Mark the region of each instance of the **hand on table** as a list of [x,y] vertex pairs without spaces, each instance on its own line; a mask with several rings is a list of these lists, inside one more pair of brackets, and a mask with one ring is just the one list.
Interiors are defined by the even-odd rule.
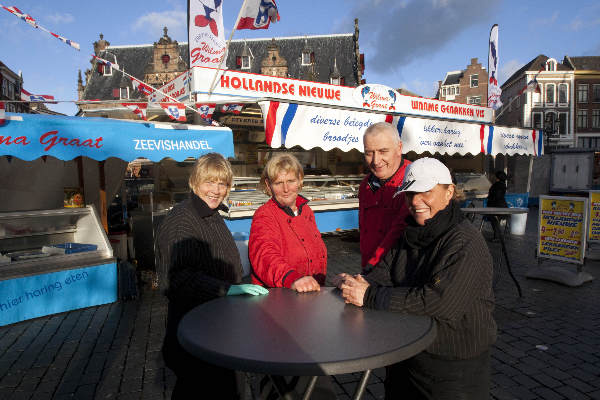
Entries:
[[242,284],[238,285],[231,285],[226,295],[239,295],[243,294],[258,295],[263,295],[269,293],[267,289],[261,286],[252,284]]
[[350,275],[345,273],[341,273],[333,277],[333,284],[339,289],[341,289],[342,284],[343,284],[347,277],[353,277]]
[[292,289],[298,292],[320,291],[320,286],[318,282],[311,276],[305,276],[298,279],[292,283],[291,288]]
[[370,284],[361,276],[363,275],[358,274],[353,277],[349,275],[345,274],[345,278],[340,288],[342,291],[342,297],[344,298],[346,303],[353,304],[362,308],[363,304],[364,295]]

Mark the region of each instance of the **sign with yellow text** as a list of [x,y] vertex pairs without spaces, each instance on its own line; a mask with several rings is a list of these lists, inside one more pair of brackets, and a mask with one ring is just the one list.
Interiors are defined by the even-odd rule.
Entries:
[[581,197],[540,196],[538,246],[538,256],[583,264],[587,229],[588,207],[588,199]]
[[591,242],[600,242],[600,191],[590,191],[589,198],[589,223],[588,240]]

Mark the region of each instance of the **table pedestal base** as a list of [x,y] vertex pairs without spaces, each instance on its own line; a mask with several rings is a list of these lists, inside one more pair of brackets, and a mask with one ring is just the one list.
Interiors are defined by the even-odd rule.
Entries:
[[526,274],[527,278],[548,280],[563,284],[568,286],[575,287],[579,286],[594,279],[594,277],[587,272],[579,271],[580,272],[571,271],[564,267],[548,266],[549,267],[541,266],[537,266],[535,267],[530,267]]

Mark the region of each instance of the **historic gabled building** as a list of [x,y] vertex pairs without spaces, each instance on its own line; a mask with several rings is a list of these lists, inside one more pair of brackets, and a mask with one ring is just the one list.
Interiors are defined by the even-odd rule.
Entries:
[[580,148],[587,148],[600,151],[600,56],[595,56],[573,57],[565,56],[562,64],[567,65],[573,69],[574,79],[573,88],[574,94],[574,117],[575,119],[574,130],[576,138],[576,146]]
[[[224,68],[233,70],[349,86],[358,86],[361,82],[364,69],[363,56],[359,53],[358,40],[358,22],[355,21],[355,33],[325,35],[233,40],[230,45]],[[118,65],[120,69],[154,87],[158,88],[188,69],[188,43],[179,43],[169,38],[166,27],[163,35],[155,44],[119,46],[113,46],[100,35],[100,40],[94,43],[94,50],[96,55]],[[121,73],[110,67],[105,66],[91,59],[92,68],[85,72],[85,83],[80,74],[78,81],[79,100],[102,100],[103,104],[80,104],[81,114],[88,116],[102,116],[128,119],[137,117],[118,103],[125,101],[146,98],[133,88],[131,81]],[[164,119],[163,112],[157,112],[154,118]]]
[[[502,92],[501,99],[503,106],[497,113],[496,123],[504,125],[540,129],[547,128],[549,123],[554,125],[556,134],[547,143],[551,148],[570,147],[576,146],[574,131],[574,80],[573,67],[567,64],[557,62],[555,58],[550,58],[544,55],[539,55],[517,71],[501,85]],[[537,76],[538,90],[524,91],[522,90]]]
[[487,105],[488,76],[486,69],[479,63],[477,58],[472,58],[470,63],[465,70],[453,71],[447,72],[443,81],[438,81],[438,91],[436,98],[440,100],[470,104]]
[[[21,90],[23,83],[23,78],[18,74],[13,71],[3,63],[0,60],[0,101],[21,101]],[[28,103],[17,103],[7,102],[5,105],[5,111],[10,112],[17,112],[21,113],[29,111]]]

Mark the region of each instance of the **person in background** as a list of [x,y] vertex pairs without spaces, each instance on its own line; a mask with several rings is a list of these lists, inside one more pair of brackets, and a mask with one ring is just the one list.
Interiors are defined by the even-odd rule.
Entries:
[[318,291],[325,281],[327,260],[327,250],[316,225],[314,213],[308,205],[308,200],[299,194],[302,187],[304,175],[302,166],[293,155],[282,153],[274,156],[268,161],[263,171],[260,182],[262,189],[272,198],[255,211],[252,221],[249,240],[249,257],[252,268],[252,282],[267,287],[285,287],[301,292]]
[[488,192],[487,203],[487,207],[501,207],[505,208],[508,207],[505,197],[506,192],[507,188],[506,184],[507,176],[505,172],[500,170],[495,172],[495,181],[490,187]]
[[430,316],[437,324],[437,335],[434,341],[426,350],[411,358],[386,368],[385,399],[430,400],[489,400],[490,378],[490,347],[496,341],[497,329],[493,316],[494,298],[492,287],[492,260],[484,238],[463,215],[458,202],[459,198],[448,168],[437,159],[423,158],[412,163],[407,169],[403,183],[398,190],[405,193],[410,216],[403,237],[368,274],[352,276],[345,274],[338,275],[338,285],[346,302],[357,306],[410,314]]
[[402,143],[397,130],[390,123],[380,122],[367,127],[363,139],[365,161],[371,171],[363,180],[359,187],[359,226],[360,236],[361,266],[365,268],[376,265],[381,258],[394,244],[401,236],[405,226],[405,219],[408,213],[403,194],[395,197],[396,189],[402,182],[406,168],[411,162],[402,158]]
[[175,372],[177,379],[171,399],[183,399],[196,398],[205,387],[219,387],[219,398],[230,399],[242,398],[244,387],[234,371],[206,363],[187,353],[180,345],[177,338],[177,328],[184,314],[196,306],[221,296],[245,294],[257,295],[269,293],[266,289],[256,285],[240,285],[242,270],[239,254],[233,238],[218,211],[227,209],[223,203],[232,186],[233,176],[230,163],[219,154],[210,153],[201,157],[196,161],[189,179],[189,186],[192,191],[190,198],[176,205],[166,216],[159,227],[156,240],[157,258],[157,271],[160,288],[169,299],[168,308],[167,330],[162,349],[165,364]]

